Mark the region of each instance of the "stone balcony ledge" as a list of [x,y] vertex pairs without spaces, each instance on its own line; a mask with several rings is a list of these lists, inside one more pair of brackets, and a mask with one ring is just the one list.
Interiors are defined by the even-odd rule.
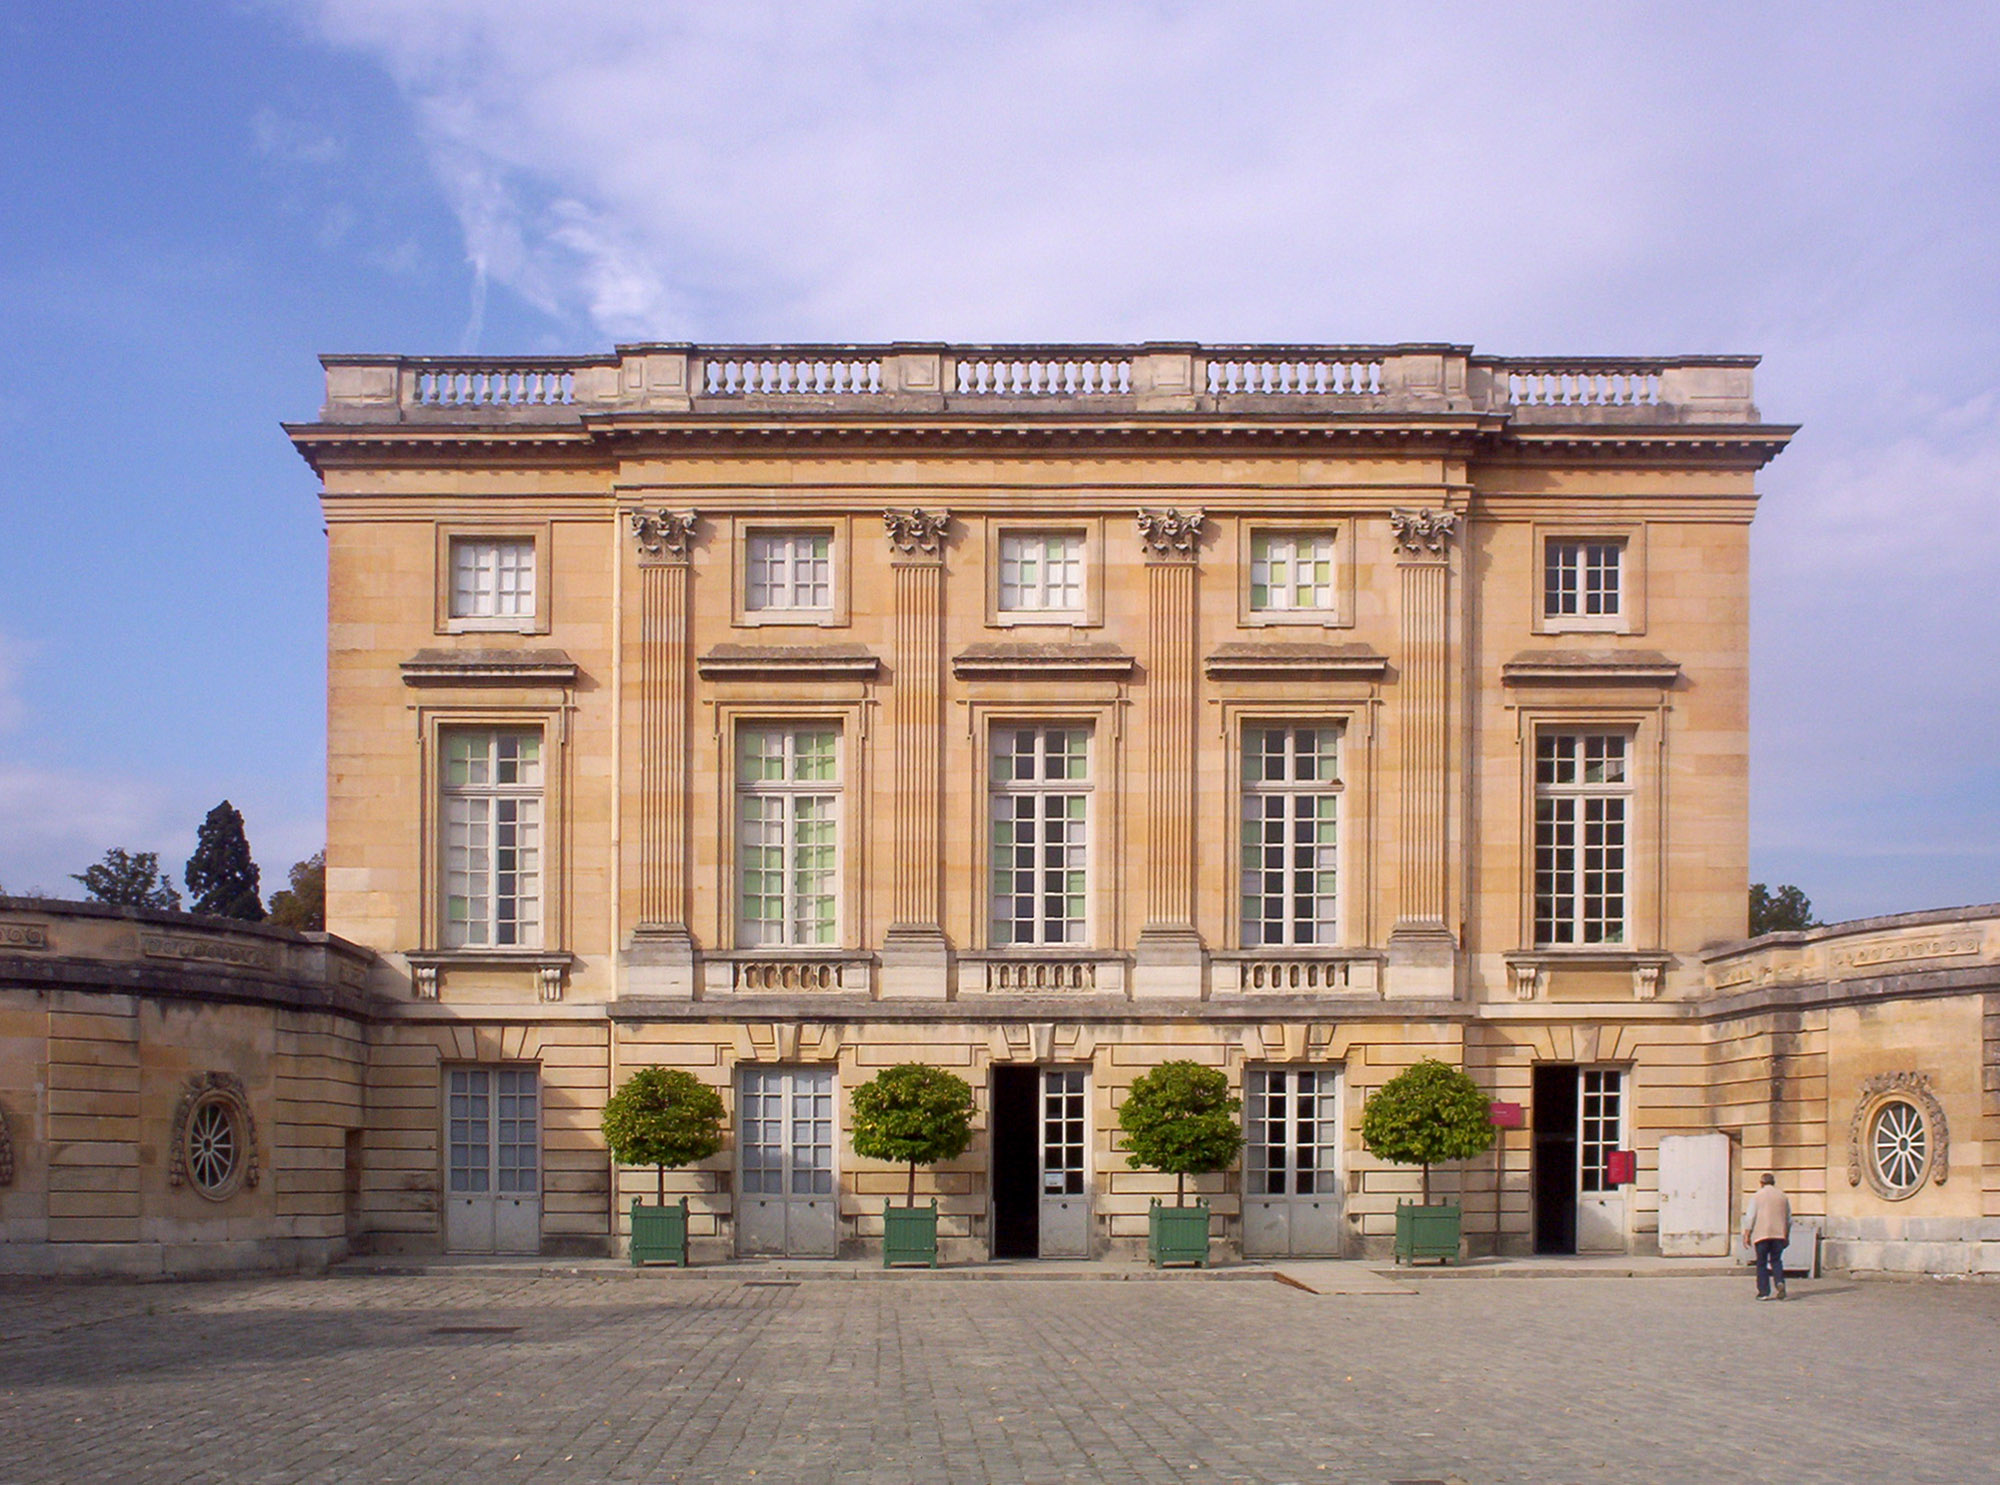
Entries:
[[328,388],[320,424],[580,425],[587,419],[877,416],[920,419],[991,415],[1069,418],[1189,417],[1372,418],[1439,414],[1510,419],[1523,425],[1629,427],[1760,424],[1753,398],[1754,356],[1494,358],[1457,345],[940,344],[935,343],[738,345],[634,344],[601,355],[534,357],[323,356]]

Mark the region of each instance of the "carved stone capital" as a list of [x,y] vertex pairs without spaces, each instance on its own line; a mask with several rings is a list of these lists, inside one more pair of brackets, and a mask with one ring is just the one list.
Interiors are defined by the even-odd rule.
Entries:
[[698,514],[692,510],[677,512],[662,508],[657,510],[636,510],[628,513],[642,562],[663,563],[684,563],[688,562],[690,545],[698,524]]
[[1435,556],[1444,556],[1450,539],[1455,535],[1458,517],[1451,511],[1413,510],[1399,508],[1391,511],[1390,520],[1394,534],[1396,550],[1401,553],[1420,553]]
[[884,521],[891,547],[898,553],[913,555],[919,552],[941,556],[943,543],[952,519],[950,513],[944,510],[928,511],[921,508],[884,510]]
[[1199,509],[1185,514],[1175,509],[1149,510],[1141,508],[1136,514],[1137,526],[1149,558],[1191,560],[1195,557],[1206,518],[1205,511]]

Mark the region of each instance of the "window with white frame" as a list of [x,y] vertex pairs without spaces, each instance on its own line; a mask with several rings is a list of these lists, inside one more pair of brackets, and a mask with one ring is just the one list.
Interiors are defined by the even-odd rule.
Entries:
[[526,538],[453,537],[450,543],[451,595],[449,614],[452,619],[520,620],[533,618],[536,612],[536,557],[534,540]]
[[1243,736],[1242,773],[1241,905],[1244,947],[1333,943],[1338,937],[1337,827],[1341,786],[1339,766],[1340,728],[1332,726],[1247,727]]
[[442,811],[444,837],[443,936],[446,947],[538,947],[542,930],[544,780],[540,731],[454,729],[444,734]]
[[1084,540],[1082,533],[1040,533],[1005,533],[1001,536],[998,606],[1002,613],[1046,613],[1078,616],[1086,610]]
[[1624,617],[1624,540],[1612,538],[1549,538],[1545,544],[1543,612],[1546,619],[1610,624]]
[[745,947],[834,945],[838,939],[838,814],[840,790],[838,730],[824,725],[740,728],[738,735],[737,792],[738,942]]
[[1628,733],[1593,731],[1545,731],[1537,734],[1535,773],[1535,939],[1537,946],[1619,944],[1626,942],[1628,846],[1631,794]]
[[1090,730],[1074,726],[996,727],[991,738],[991,936],[994,946],[1084,943],[1087,918]]
[[1330,534],[1302,534],[1258,533],[1251,538],[1250,607],[1255,612],[1331,615],[1337,608],[1335,577],[1335,538]]
[[765,613],[791,611],[824,613],[833,609],[833,538],[829,532],[800,531],[794,532],[753,532],[747,537],[745,595],[744,602],[746,610]]

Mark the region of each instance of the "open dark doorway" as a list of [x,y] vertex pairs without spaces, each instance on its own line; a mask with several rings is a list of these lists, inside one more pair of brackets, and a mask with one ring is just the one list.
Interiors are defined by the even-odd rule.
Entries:
[[1532,1110],[1535,1208],[1534,1213],[1535,1252],[1549,1254],[1571,1254],[1577,1252],[1577,1161],[1579,1068],[1572,1064],[1553,1064],[1534,1067]]
[[991,1134],[992,1228],[992,1256],[996,1258],[1036,1258],[1039,1254],[1041,1069],[1033,1066],[998,1066],[993,1069]]

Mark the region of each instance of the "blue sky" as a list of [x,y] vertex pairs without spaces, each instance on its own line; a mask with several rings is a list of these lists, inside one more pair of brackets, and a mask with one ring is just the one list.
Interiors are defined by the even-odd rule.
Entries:
[[112,844],[159,851],[178,874],[204,811],[225,795],[242,808],[269,888],[321,839],[323,549],[312,480],[277,426],[317,412],[320,351],[595,351],[621,339],[1448,340],[1506,354],[1758,351],[1764,415],[1806,428],[1766,475],[1755,538],[1752,874],[1801,884],[1830,918],[2000,898],[2000,170],[2000,12],[1987,5],[1427,6],[1137,3],[615,5],[385,0],[95,7],[29,0],[0,19],[0,737],[0,884],[59,887]]

